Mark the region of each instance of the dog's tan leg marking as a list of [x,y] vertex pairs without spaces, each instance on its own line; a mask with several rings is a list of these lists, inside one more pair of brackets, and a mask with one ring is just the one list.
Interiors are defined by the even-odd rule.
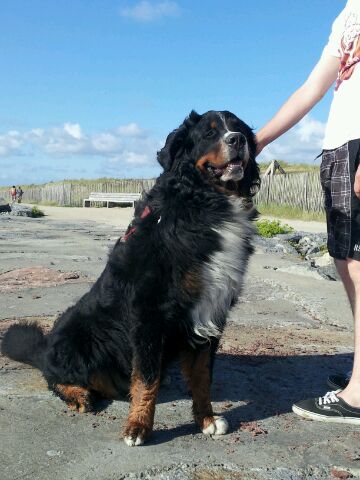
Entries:
[[82,387],[70,385],[57,384],[55,387],[55,390],[58,394],[60,398],[66,402],[69,409],[72,410],[78,410],[79,413],[84,413],[92,409],[91,408],[90,393],[88,389]]
[[225,418],[214,416],[210,398],[211,379],[210,372],[210,351],[206,350],[198,353],[190,352],[182,354],[182,369],[184,376],[191,391],[193,400],[193,412],[194,418],[200,427],[203,433],[209,435],[221,435],[226,433],[228,429],[228,424]]
[[137,446],[142,445],[152,432],[154,418],[156,398],[160,382],[160,377],[151,385],[146,385],[140,373],[135,370],[133,373],[132,377],[130,390],[131,402],[130,410],[124,432],[124,441],[129,446]]

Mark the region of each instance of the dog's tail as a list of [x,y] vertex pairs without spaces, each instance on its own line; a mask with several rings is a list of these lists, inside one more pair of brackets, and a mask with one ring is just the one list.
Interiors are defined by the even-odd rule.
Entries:
[[43,354],[47,344],[47,339],[40,326],[35,323],[24,323],[12,325],[6,332],[1,345],[1,353],[14,360],[25,363],[37,368],[41,369],[43,362]]

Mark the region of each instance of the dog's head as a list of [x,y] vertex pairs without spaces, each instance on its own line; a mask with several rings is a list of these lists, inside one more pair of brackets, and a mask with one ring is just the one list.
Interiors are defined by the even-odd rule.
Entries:
[[158,154],[158,160],[165,172],[177,170],[185,162],[192,164],[214,187],[230,195],[251,196],[257,192],[260,184],[259,169],[255,160],[256,150],[255,137],[250,127],[229,111],[210,111],[202,115],[192,111],[182,125],[168,136],[164,147]]

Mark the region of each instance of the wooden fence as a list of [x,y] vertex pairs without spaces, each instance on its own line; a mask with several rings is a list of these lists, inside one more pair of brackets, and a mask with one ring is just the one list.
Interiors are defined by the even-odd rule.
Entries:
[[324,212],[323,201],[323,194],[319,176],[319,172],[305,172],[301,173],[281,174],[263,177],[260,191],[255,198],[255,202],[258,204],[262,203],[265,204],[286,205],[296,207],[308,212]]
[[[267,204],[286,205],[298,207],[305,211],[314,212],[323,212],[323,196],[318,172],[310,172],[308,173],[295,173],[263,177],[260,191],[254,199],[257,204],[263,203]],[[154,185],[155,179],[129,180],[87,183],[71,183],[49,184],[31,187],[24,187],[23,202],[28,203],[52,204],[63,206],[83,206],[83,199],[87,198],[91,192],[141,193],[150,189]],[[8,188],[0,188],[0,196],[9,199],[9,194]]]
[[[124,193],[141,193],[150,189],[155,183],[155,179],[133,180],[128,180],[87,183],[66,183],[48,184],[30,187],[24,187],[23,203],[46,204],[64,206],[83,206],[83,199],[87,198],[91,192]],[[9,198],[9,189],[0,188],[0,197]]]

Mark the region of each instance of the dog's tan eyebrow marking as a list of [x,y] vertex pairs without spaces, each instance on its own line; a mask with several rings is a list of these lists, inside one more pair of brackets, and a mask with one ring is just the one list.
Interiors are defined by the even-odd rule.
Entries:
[[211,124],[211,128],[215,129],[217,126],[216,122],[214,121],[212,121]]

